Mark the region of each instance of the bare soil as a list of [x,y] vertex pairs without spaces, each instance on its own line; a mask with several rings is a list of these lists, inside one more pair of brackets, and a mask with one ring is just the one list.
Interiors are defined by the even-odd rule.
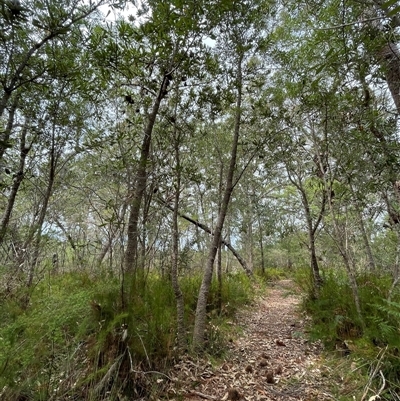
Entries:
[[196,360],[186,357],[176,364],[170,375],[172,380],[169,384],[166,392],[169,399],[193,401],[207,400],[238,400],[283,401],[302,400],[307,401],[316,400],[321,401],[335,399],[329,392],[326,375],[320,365],[322,346],[319,342],[311,343],[305,334],[307,318],[298,312],[300,299],[292,280],[281,280],[272,287],[249,308],[241,312],[231,324],[240,326],[241,335],[231,340],[227,356],[215,366],[207,360]]

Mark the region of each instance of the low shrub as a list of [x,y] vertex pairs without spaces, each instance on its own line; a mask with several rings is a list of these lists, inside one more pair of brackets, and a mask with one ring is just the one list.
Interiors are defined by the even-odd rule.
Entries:
[[259,268],[255,269],[255,272],[254,272],[256,276],[261,278],[263,281],[268,282],[272,282],[281,280],[287,278],[291,276],[291,272],[286,268],[269,267],[263,270]]
[[[383,354],[379,367],[390,385],[390,391],[398,391],[400,387],[400,377],[398,373],[400,369],[400,339],[398,335],[400,328],[400,294],[398,290],[392,292],[390,302],[388,298],[392,281],[391,276],[367,273],[359,275],[357,279],[362,316],[361,320],[356,310],[352,291],[345,271],[330,269],[323,276],[324,282],[317,299],[306,295],[303,301],[303,309],[310,315],[312,322],[310,329],[310,336],[314,339],[321,339],[324,343],[327,350],[337,350],[339,356],[350,355],[364,360],[364,366],[371,366],[377,363],[376,357]],[[302,271],[301,275],[296,276],[296,281],[303,289],[311,287],[306,278],[306,273]]]
[[[151,274],[139,283],[132,282],[130,295],[122,305],[120,279],[106,274],[91,276],[83,272],[74,272],[48,278],[37,285],[30,295],[30,305],[22,305],[17,297],[9,296],[4,300],[0,314],[3,323],[0,331],[0,398],[12,401],[20,399],[45,400],[59,396],[78,396],[85,399],[101,400],[107,393],[110,400],[125,392],[140,397],[146,396],[151,385],[143,375],[136,377],[131,372],[146,370],[163,370],[176,356],[176,302],[170,282],[156,274]],[[251,283],[245,274],[224,275],[220,297],[218,283],[214,279],[209,296],[208,313],[209,319],[208,352],[217,356],[222,352],[224,342],[231,328],[226,320],[233,316],[237,309],[251,300]],[[180,278],[185,304],[185,318],[189,345],[198,293],[202,277],[198,274]]]

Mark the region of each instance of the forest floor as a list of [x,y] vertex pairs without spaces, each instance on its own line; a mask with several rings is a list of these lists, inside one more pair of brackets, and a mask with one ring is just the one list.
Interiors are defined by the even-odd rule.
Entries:
[[[230,340],[229,349],[223,358],[213,364],[206,360],[195,360],[191,357],[184,358],[175,365],[170,375],[172,379],[166,391],[169,399],[192,401],[216,400],[249,401],[255,400],[266,401],[318,400],[320,401],[336,399],[331,393],[333,372],[326,364],[322,354],[323,348],[320,342],[309,342],[306,335],[307,317],[300,313],[299,308],[300,299],[292,280],[281,280],[272,287],[250,307],[240,312],[231,324],[235,327],[234,332],[241,332]],[[335,374],[335,380],[343,381],[339,374]]]

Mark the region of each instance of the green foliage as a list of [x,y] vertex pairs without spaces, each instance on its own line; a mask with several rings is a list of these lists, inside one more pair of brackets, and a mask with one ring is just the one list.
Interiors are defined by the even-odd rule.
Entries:
[[[358,318],[352,295],[351,289],[347,281],[343,272],[339,271],[330,270],[323,276],[324,282],[317,299],[310,296],[306,297],[303,301],[303,305],[306,311],[312,316],[313,322],[310,334],[313,339],[322,338],[328,348],[334,348],[338,340],[357,338],[362,330],[362,326]],[[297,283],[303,287],[308,287],[308,294],[311,295],[310,289],[311,275],[309,281],[306,280],[306,273],[296,276]]]
[[[56,278],[51,278],[39,284],[36,289],[31,295],[31,304],[25,309],[21,308],[19,301],[12,297],[5,299],[2,310],[2,316],[3,325],[0,331],[1,346],[0,351],[0,387],[7,386],[11,389],[19,390],[24,387],[28,387],[37,394],[44,394],[46,390],[54,380],[53,372],[66,370],[66,362],[84,339],[87,334],[97,329],[96,324],[91,314],[90,307],[90,302],[96,290],[105,289],[104,282],[94,283],[85,274],[79,275],[67,274]],[[39,395],[37,399],[47,399]]]
[[[392,388],[400,386],[398,374],[400,363],[398,352],[400,348],[400,340],[398,335],[400,328],[400,294],[398,290],[392,292],[390,302],[387,298],[391,288],[392,279],[390,276],[370,273],[365,273],[357,277],[362,314],[364,325],[359,321],[354,302],[352,292],[345,271],[330,269],[324,276],[324,283],[317,299],[306,297],[303,301],[303,306],[312,318],[312,324],[310,328],[311,337],[315,339],[322,339],[328,350],[342,349],[344,345],[355,358],[362,358],[364,366],[376,364],[376,355],[384,349],[381,368],[386,379],[390,381]],[[307,286],[306,274],[304,272],[296,278],[298,285]]]
[[305,294],[307,300],[308,298],[313,298],[314,290],[312,274],[310,267],[303,267],[295,269],[293,276],[293,278],[295,282],[300,289],[302,294]]
[[[149,369],[162,369],[176,354],[176,303],[172,287],[167,279],[156,274],[150,274],[128,301],[128,308],[122,309],[119,279],[106,274],[93,277],[83,272],[77,272],[56,276],[49,276],[32,291],[29,305],[25,308],[18,297],[9,296],[4,298],[0,318],[3,324],[0,330],[0,388],[4,388],[7,399],[13,400],[23,395],[34,400],[47,400],[50,392],[59,391],[71,391],[72,382],[80,389],[91,389],[103,378],[114,363],[122,355],[120,370],[141,365]],[[222,351],[228,335],[232,335],[232,327],[228,321],[239,307],[249,302],[252,294],[250,281],[244,273],[224,276],[221,294],[222,306],[219,310],[218,284],[214,279],[209,298],[209,324],[208,351],[216,356]],[[186,307],[186,324],[189,329],[193,324],[198,290],[201,283],[201,273],[180,278]],[[127,348],[131,359],[125,357]]]
[[284,279],[289,277],[289,273],[288,269],[273,267],[267,267],[263,273],[261,269],[255,269],[255,274],[260,277],[263,281],[268,282],[272,282]]

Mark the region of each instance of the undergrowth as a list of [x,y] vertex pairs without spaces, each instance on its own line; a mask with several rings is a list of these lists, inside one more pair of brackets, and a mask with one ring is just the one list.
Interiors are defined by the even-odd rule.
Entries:
[[[162,372],[177,358],[176,335],[176,302],[172,288],[168,280],[156,274],[150,274],[137,290],[133,291],[127,306],[121,307],[121,284],[118,278],[108,274],[92,276],[84,272],[75,272],[49,277],[38,284],[31,293],[28,307],[16,293],[0,294],[2,299],[0,337],[0,398],[11,401],[30,400],[55,400],[75,397],[85,400],[113,400],[126,393],[132,396],[147,397],[152,390],[156,378],[160,384],[164,379]],[[218,357],[223,351],[227,334],[231,329],[228,322],[238,308],[249,302],[254,295],[248,278],[243,274],[229,274],[224,277],[220,299],[218,295],[218,283],[213,281],[208,306],[209,325],[206,352]],[[181,278],[181,285],[185,301],[185,319],[188,349],[190,345],[191,331],[201,278],[198,273]],[[146,371],[154,372],[147,376]]]
[[[359,383],[361,396],[366,390],[366,384],[377,391],[381,388],[384,380],[386,384],[380,395],[381,399],[400,399],[400,292],[396,287],[389,297],[392,282],[392,278],[388,275],[367,273],[359,274],[357,278],[361,309],[361,320],[357,312],[351,288],[346,273],[338,269],[331,269],[323,273],[323,284],[316,300],[313,295],[309,270],[298,269],[294,279],[305,295],[302,306],[311,318],[310,333],[311,339],[321,339],[324,343],[327,352],[331,357],[331,361],[337,359],[337,364],[344,357],[349,360],[349,375],[357,374],[358,379],[352,378],[351,383]],[[364,376],[364,383],[358,378],[361,371]],[[350,399],[355,393],[355,389],[349,398],[338,398],[345,400]]]
[[290,276],[291,271],[288,269],[273,267],[268,267],[263,270],[260,268],[255,269],[254,273],[265,282],[269,283],[272,282],[278,281],[287,278],[291,277]]

